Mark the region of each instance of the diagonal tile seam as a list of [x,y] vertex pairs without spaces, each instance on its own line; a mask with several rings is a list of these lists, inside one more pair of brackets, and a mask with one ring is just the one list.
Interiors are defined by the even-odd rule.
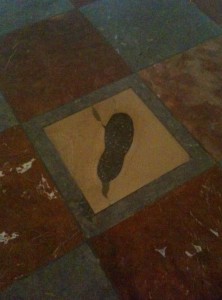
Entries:
[[[60,192],[75,216],[87,238],[98,234],[113,226],[138,211],[142,209],[148,204],[154,201],[167,192],[184,183],[189,179],[196,176],[216,163],[193,138],[187,130],[173,117],[168,109],[163,104],[144,84],[136,73],[119,81],[104,87],[88,95],[45,114],[37,117],[23,124],[23,127],[40,156],[41,156],[44,163]],[[164,125],[174,136],[189,154],[191,158],[189,162],[164,175],[157,180],[140,189],[99,214],[95,215],[84,198],[82,193],[64,165],[59,155],[52,144],[47,137],[43,130],[44,127],[103,100],[116,94],[128,88],[132,88],[160,120]],[[178,180],[175,184],[175,176]],[[146,196],[144,198],[144,191]]]
[[0,39],[4,38],[5,37],[9,34],[13,32],[16,32],[22,29],[24,29],[31,26],[35,26],[36,24],[40,22],[48,19],[49,18],[57,17],[58,16],[62,14],[64,14],[73,10],[76,10],[76,8],[70,1],[70,0],[64,2],[64,6],[68,6],[66,8],[56,11],[54,14],[52,13],[44,17],[37,17],[35,21],[34,22],[29,20],[28,22],[23,24],[22,26],[20,25],[14,28],[15,29],[5,30],[5,31],[2,35],[0,32]]
[[[0,299],[9,299],[8,295],[18,296],[16,287],[22,287],[27,280],[36,276],[39,276],[41,282],[41,275],[43,275],[44,271],[49,272],[50,269],[59,265],[60,263],[60,271],[61,269],[61,265],[64,260],[68,259],[73,256],[79,265],[78,253],[82,253],[86,252],[89,261],[85,260],[87,267],[90,263],[94,262],[94,266],[90,266],[95,272],[95,268],[99,268],[97,270],[100,276],[104,284],[105,282],[109,290],[110,296],[115,300],[119,299],[118,293],[111,280],[107,276],[105,271],[101,264],[100,258],[95,253],[92,246],[86,241],[80,244],[76,247],[55,260],[51,261],[47,264],[39,267],[34,271],[21,278],[18,279],[10,285],[0,291]],[[81,279],[84,280],[88,280],[88,276],[87,279]],[[4,297],[6,293],[6,298]],[[53,277],[56,274],[54,273]],[[13,293],[16,292],[16,295]]]

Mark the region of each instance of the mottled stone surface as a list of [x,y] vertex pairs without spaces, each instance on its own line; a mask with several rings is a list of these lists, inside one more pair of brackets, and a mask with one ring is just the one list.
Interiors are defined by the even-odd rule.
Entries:
[[118,289],[122,299],[164,299],[168,300],[175,299],[209,300],[222,298],[222,288],[221,284],[222,272],[222,262],[221,258],[222,248],[221,236],[222,232],[222,171],[214,168],[205,173],[158,200],[155,204],[146,208],[142,211],[99,236],[92,239],[91,243],[101,260],[102,265],[111,280]]
[[[45,127],[46,134],[54,145],[68,170],[83,193],[86,199],[95,213],[99,212],[139,189],[178,167],[188,162],[190,159],[189,155],[147,106],[143,102],[132,89],[128,89],[116,95],[87,108],[75,114],[69,116],[55,123]],[[122,164],[121,170],[115,178],[110,179],[108,188],[103,183],[99,177],[98,166],[104,153],[107,149],[106,138],[108,124],[113,115],[118,113],[126,114],[130,117],[133,123],[134,132],[132,141],[130,141],[129,148],[124,157],[120,157]],[[118,153],[118,156],[113,156],[109,162],[114,165],[119,161],[111,162],[119,159],[119,151],[122,146],[118,140],[119,136],[113,137],[111,134],[112,152]],[[122,130],[114,130],[119,134]]]
[[36,115],[43,113],[99,88],[131,73],[125,63],[118,55],[94,29],[84,17],[79,12],[74,12],[54,17],[6,36],[0,43],[0,88],[6,99],[10,103],[19,119],[25,121]]
[[222,104],[221,100],[222,94],[222,38],[218,38],[207,42],[184,53],[176,56],[162,63],[153,66],[140,72],[140,75],[151,89],[153,90],[173,113],[188,129],[205,148],[209,152],[218,160],[222,160]]
[[40,0],[42,1],[36,0],[0,0],[0,36],[22,27],[26,25],[32,24],[41,20],[57,14],[65,12],[72,9],[72,6],[68,0]]
[[199,8],[210,17],[217,23],[221,25],[222,25],[222,0],[195,0],[192,2],[196,3]]
[[89,300],[93,299],[100,300],[108,299],[111,300],[118,299],[109,282],[106,278],[104,273],[101,269],[98,261],[88,247],[84,245],[76,249],[75,250],[54,262],[45,268],[38,270],[30,276],[24,279],[18,281],[11,286],[4,292],[0,293],[0,300],[32,300],[42,299],[46,300],[50,299],[63,300]]
[[96,0],[70,0],[72,4],[73,2],[74,6],[78,8],[89,4],[95,1]]
[[8,127],[12,127],[12,126],[17,124],[17,121],[10,107],[5,100],[1,93],[0,94],[0,132],[8,128]]
[[4,288],[13,281],[28,274],[37,268],[62,255],[71,250],[81,242],[82,236],[74,219],[65,206],[61,197],[49,177],[46,171],[23,132],[19,127],[13,127],[0,134],[0,267],[1,273],[0,288]]
[[135,71],[158,62],[166,58],[190,48],[212,37],[222,34],[222,29],[218,26],[199,10],[192,1],[182,0],[157,1],[153,0],[100,0],[82,8],[82,11],[90,20],[104,35],[117,51],[125,58],[128,63]]

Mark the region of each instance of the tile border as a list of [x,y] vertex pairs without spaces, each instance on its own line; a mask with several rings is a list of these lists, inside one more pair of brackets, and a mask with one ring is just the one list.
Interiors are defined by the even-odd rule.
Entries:
[[[42,159],[54,182],[69,207],[75,216],[87,238],[97,235],[101,233],[132,215],[154,201],[161,196],[203,172],[215,164],[215,162],[205,151],[200,145],[180,123],[174,118],[169,110],[164,105],[143,82],[137,74],[133,74],[119,81],[104,87],[86,96],[76,100],[54,110],[38,116],[22,125],[29,138]],[[94,104],[102,101],[128,88],[132,88],[133,90],[157,117],[188,153],[192,157],[190,161],[182,165],[133,193],[101,212],[95,215],[72,177],[63,163],[57,151],[44,132],[43,128],[70,115],[78,112]]]

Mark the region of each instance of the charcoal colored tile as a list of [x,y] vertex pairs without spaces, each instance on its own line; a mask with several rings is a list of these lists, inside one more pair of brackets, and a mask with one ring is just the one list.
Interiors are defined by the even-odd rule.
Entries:
[[210,17],[217,23],[221,25],[222,23],[222,0],[195,0],[192,2],[196,3],[199,8],[206,14]]
[[12,33],[0,41],[0,88],[5,97],[14,109],[16,115],[21,121],[25,121],[35,116],[60,106],[76,98],[88,93],[129,74],[130,72],[124,61],[116,53],[94,29],[88,21],[78,12],[73,11],[67,14],[54,17],[19,31]]
[[8,128],[13,126],[17,124],[17,121],[10,107],[5,100],[1,93],[0,94],[0,132],[3,131]]
[[0,296],[0,300],[26,300],[35,299],[78,300],[88,300],[95,299],[101,300],[108,299],[112,300],[117,299],[117,297],[105,275],[101,269],[98,260],[94,257],[92,252],[87,246],[83,245],[44,268],[37,271],[28,277],[18,281],[11,286],[4,292]]
[[74,6],[78,8],[89,4],[97,0],[70,0],[72,4],[73,2]]
[[72,9],[72,6],[68,0],[40,0],[42,1],[34,0],[0,0],[0,36],[4,35],[10,32],[23,27],[24,26],[32,24],[41,20],[46,19],[54,15],[63,13],[68,11]]
[[122,299],[152,299],[156,300],[163,299],[186,299],[199,300],[222,299],[222,293],[221,281],[222,275],[222,262],[221,258],[222,248],[221,236],[222,232],[222,171],[217,168],[213,168],[158,200],[155,204],[146,208],[142,211],[99,236],[92,239],[91,243],[99,257],[106,273],[118,290]]
[[4,288],[13,281],[28,274],[37,268],[63,255],[75,247],[81,242],[82,236],[72,215],[65,206],[59,193],[53,184],[40,160],[36,155],[30,143],[21,128],[17,127],[13,127],[5,131],[0,134],[0,235],[0,266],[1,272],[0,289]]
[[173,55],[188,49],[212,37],[222,34],[222,29],[202,13],[192,2],[185,0],[173,0],[167,1],[163,0],[159,1],[153,0],[102,0],[82,8],[82,11],[89,19],[104,35],[107,39],[135,71],[153,64]]
[[99,103],[61,120],[45,128],[45,132],[54,145],[67,168],[82,191],[86,199],[95,213],[97,213],[144,186],[181,165],[187,163],[190,158],[188,154],[153,113],[136,94],[132,89],[128,89],[120,93]]
[[163,62],[141,71],[140,75],[151,89],[157,94],[164,103],[173,113],[188,129],[205,148],[211,154],[218,160],[222,160],[222,105],[221,101],[222,91],[222,37],[207,42],[186,52]]

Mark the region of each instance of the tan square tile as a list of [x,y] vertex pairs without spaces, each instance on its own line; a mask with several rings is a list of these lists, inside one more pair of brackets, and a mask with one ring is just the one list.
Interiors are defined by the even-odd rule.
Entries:
[[95,213],[97,213],[119,200],[189,160],[189,156],[181,146],[133,91],[131,88],[106,100],[66,118],[45,128],[46,133],[59,152],[65,164],[80,188]]

